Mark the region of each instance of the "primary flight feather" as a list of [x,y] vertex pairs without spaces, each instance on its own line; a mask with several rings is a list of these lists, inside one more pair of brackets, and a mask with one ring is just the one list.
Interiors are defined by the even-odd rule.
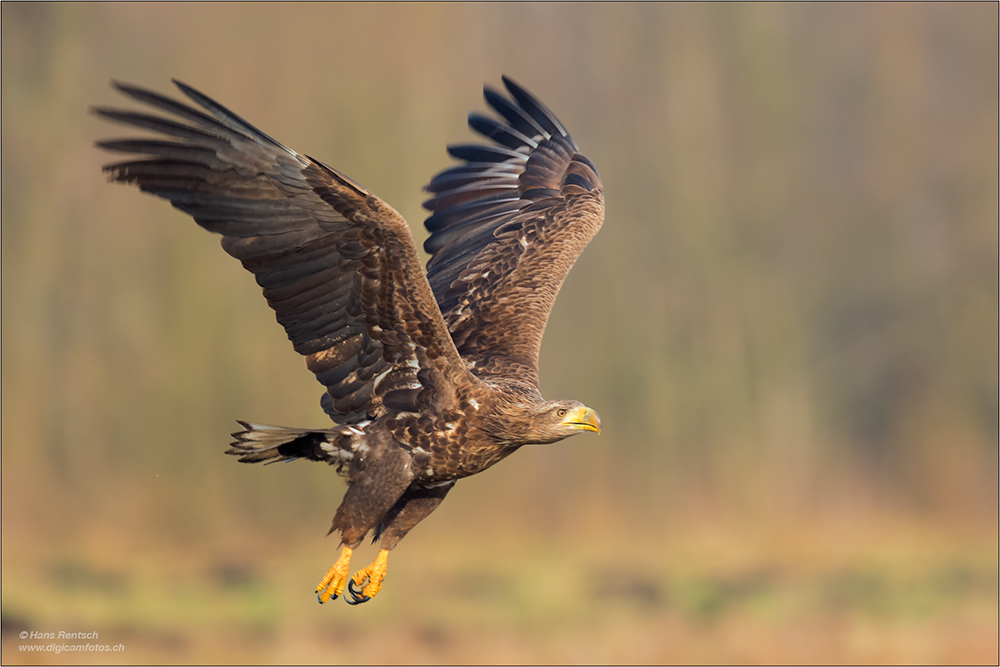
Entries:
[[[381,589],[389,553],[409,530],[434,510],[458,479],[480,472],[527,444],[549,444],[583,431],[601,431],[598,414],[575,400],[543,400],[538,385],[538,352],[551,307],[568,272],[604,220],[603,190],[597,171],[549,109],[508,77],[502,78],[509,96],[486,86],[484,97],[499,119],[470,112],[468,125],[493,143],[450,146],[448,151],[462,163],[440,173],[429,183],[426,251],[431,255],[424,272],[407,222],[390,206],[336,170],[279,143],[206,96],[175,80],[177,87],[203,110],[138,87],[113,83],[120,92],[162,113],[96,108],[95,113],[110,120],[166,135],[169,139],[126,139],[98,142],[106,150],[131,154],[129,160],[104,166],[112,181],[131,183],[170,202],[208,230],[222,235],[222,247],[252,272],[297,352],[326,389],[321,406],[337,425],[328,429],[300,429],[243,422],[228,452],[248,463],[303,458],[333,464],[349,485],[330,530],[341,532],[342,553],[316,589],[321,603],[341,595],[346,584],[353,604],[369,600]],[[381,547],[375,562],[350,577],[351,553],[372,530]]]

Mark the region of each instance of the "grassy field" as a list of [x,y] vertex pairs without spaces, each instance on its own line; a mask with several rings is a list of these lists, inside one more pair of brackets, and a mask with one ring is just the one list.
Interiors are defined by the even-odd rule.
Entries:
[[[843,520],[778,532],[694,528],[663,544],[625,538],[617,546],[563,534],[514,542],[491,539],[492,530],[473,527],[459,536],[436,528],[411,538],[393,554],[384,590],[372,603],[352,608],[339,600],[320,608],[310,590],[333,556],[334,541],[315,538],[294,543],[193,545],[185,551],[97,535],[74,551],[23,562],[4,554],[3,660],[4,664],[197,663],[387,664],[414,663],[986,663],[997,662],[997,542],[976,532],[934,530],[895,521],[882,526]],[[27,653],[18,634],[29,631],[99,631],[100,643],[125,644],[121,654]],[[370,547],[359,552],[358,566],[375,554]]]

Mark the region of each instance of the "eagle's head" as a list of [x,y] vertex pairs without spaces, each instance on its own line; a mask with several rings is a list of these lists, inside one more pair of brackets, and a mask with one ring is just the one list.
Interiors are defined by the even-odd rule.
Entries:
[[577,401],[571,400],[552,400],[533,405],[526,420],[528,428],[526,438],[529,443],[549,444],[584,431],[601,432],[601,421],[597,412]]

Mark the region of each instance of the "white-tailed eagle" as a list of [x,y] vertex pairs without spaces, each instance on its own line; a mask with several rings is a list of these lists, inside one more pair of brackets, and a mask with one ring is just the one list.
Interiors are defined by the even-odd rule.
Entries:
[[[337,425],[327,429],[302,429],[244,423],[227,452],[247,463],[302,458],[330,463],[347,478],[348,488],[330,529],[341,533],[343,552],[316,589],[321,603],[341,595],[347,582],[352,604],[368,600],[379,591],[386,572],[387,556],[405,534],[437,507],[457,480],[482,471],[525,445],[554,443],[582,431],[601,431],[597,412],[573,400],[544,400],[538,388],[538,356],[545,325],[562,282],[603,221],[604,199],[597,169],[581,153],[559,120],[531,94],[504,76],[508,96],[486,86],[485,99],[498,118],[470,113],[468,124],[491,143],[450,146],[447,151],[462,163],[440,173],[429,182],[425,273],[407,223],[392,207],[331,167],[284,146],[198,91],[175,80],[177,87],[201,109],[137,87],[115,83],[117,90],[161,113],[95,108],[101,117],[166,136],[102,141],[100,148],[130,154],[129,160],[104,167],[112,181],[135,184],[142,190],[166,199],[208,230],[222,235],[222,247],[252,272],[296,350],[326,389],[321,406]],[[371,530],[381,549],[375,562],[350,577],[349,564],[352,552]]]

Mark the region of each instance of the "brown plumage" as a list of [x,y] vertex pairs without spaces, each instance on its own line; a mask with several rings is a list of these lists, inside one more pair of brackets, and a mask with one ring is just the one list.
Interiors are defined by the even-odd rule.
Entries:
[[294,347],[326,389],[321,405],[338,426],[312,430],[245,423],[227,452],[247,463],[302,458],[330,463],[347,477],[348,489],[330,528],[341,533],[344,552],[318,588],[321,602],[342,593],[352,550],[373,530],[382,550],[376,562],[354,575],[349,587],[354,603],[367,600],[380,590],[388,551],[439,504],[456,480],[482,471],[524,445],[553,443],[583,430],[600,431],[598,415],[575,400],[544,401],[538,385],[538,354],[546,322],[563,279],[603,222],[603,192],[597,172],[552,113],[525,90],[505,77],[509,98],[487,86],[484,96],[501,120],[471,113],[468,124],[494,144],[450,146],[449,153],[464,162],[435,176],[429,185],[426,251],[431,255],[425,275],[407,223],[391,207],[334,169],[283,146],[199,92],[175,81],[182,92],[208,113],[150,91],[115,83],[119,91],[168,115],[98,108],[94,112],[111,120],[167,135],[171,139],[132,139],[98,142],[103,149],[133,154],[133,159],[104,167],[112,181],[135,184],[193,216],[198,225],[222,235],[222,247],[252,272]]

